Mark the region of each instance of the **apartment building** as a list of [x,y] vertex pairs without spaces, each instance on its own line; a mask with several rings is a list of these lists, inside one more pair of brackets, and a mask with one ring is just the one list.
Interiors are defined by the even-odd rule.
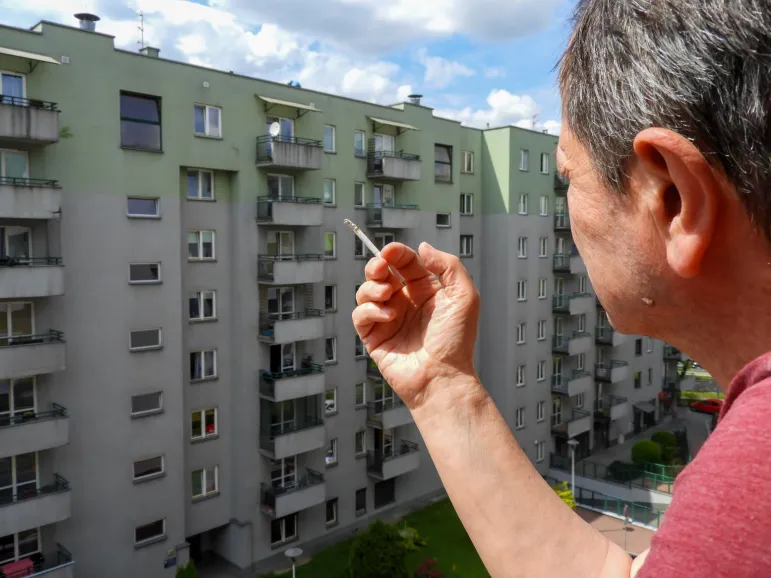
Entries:
[[290,543],[310,549],[346,536],[373,517],[441,494],[442,486],[409,413],[367,357],[349,319],[369,254],[342,222],[347,218],[363,226],[379,247],[396,240],[416,247],[422,240],[461,256],[484,298],[476,360],[480,374],[534,464],[545,473],[551,451],[564,452],[566,440],[577,439],[584,453],[648,423],[664,376],[661,344],[613,333],[594,298],[580,256],[572,249],[564,185],[553,172],[556,137],[513,127],[479,131],[435,116],[418,99],[387,107],[166,60],[148,46],[137,53],[115,49],[113,38],[95,30],[96,17],[84,14],[78,28],[43,22],[28,30],[0,26],[0,305],[5,319],[0,344],[0,570],[46,572],[49,578],[112,576],[169,576],[177,562],[213,553],[246,570],[271,567]]

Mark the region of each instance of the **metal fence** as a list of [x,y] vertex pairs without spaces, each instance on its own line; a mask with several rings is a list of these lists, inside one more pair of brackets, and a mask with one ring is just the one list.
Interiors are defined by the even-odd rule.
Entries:
[[[628,467],[618,466],[615,469],[604,464],[597,463],[586,460],[575,463],[575,475],[626,487],[630,489],[635,488],[655,491],[671,495],[674,487],[674,478],[656,473],[628,464]],[[571,472],[571,458],[551,454],[550,459],[550,467],[563,471]]]

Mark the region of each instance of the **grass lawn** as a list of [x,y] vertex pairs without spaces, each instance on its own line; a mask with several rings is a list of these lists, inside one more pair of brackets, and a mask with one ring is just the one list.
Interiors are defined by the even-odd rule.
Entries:
[[[414,571],[425,558],[434,558],[445,578],[490,578],[466,533],[449,500],[444,500],[409,515],[396,526],[403,527],[405,519],[408,526],[416,529],[421,537],[427,542],[427,546],[416,552],[410,552],[407,559],[407,567],[410,572]],[[353,539],[349,539],[317,553],[309,563],[297,568],[297,578],[347,578],[346,571]],[[274,575],[266,575],[261,578],[268,578]]]

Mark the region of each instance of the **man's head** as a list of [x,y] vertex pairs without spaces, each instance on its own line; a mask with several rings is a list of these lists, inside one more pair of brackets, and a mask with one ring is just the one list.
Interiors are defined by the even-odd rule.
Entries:
[[574,237],[596,289],[616,328],[623,332],[648,334],[678,343],[679,332],[692,332],[712,299],[725,299],[720,288],[733,276],[771,262],[771,178],[771,0],[580,0],[575,15],[575,30],[561,63],[560,84],[564,104],[558,163],[570,179],[569,201]]

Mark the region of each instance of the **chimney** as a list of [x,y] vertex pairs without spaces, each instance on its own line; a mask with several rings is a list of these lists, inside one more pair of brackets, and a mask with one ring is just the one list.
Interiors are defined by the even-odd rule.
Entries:
[[144,46],[138,51],[144,55],[150,57],[158,58],[160,50],[161,49],[149,46]]
[[421,99],[423,95],[419,94],[410,94],[412,95],[408,95],[408,99],[411,104],[420,106],[419,105],[421,104]]
[[80,29],[85,31],[94,32],[96,26],[96,22],[100,20],[99,16],[89,13],[78,13],[73,16],[80,21]]

